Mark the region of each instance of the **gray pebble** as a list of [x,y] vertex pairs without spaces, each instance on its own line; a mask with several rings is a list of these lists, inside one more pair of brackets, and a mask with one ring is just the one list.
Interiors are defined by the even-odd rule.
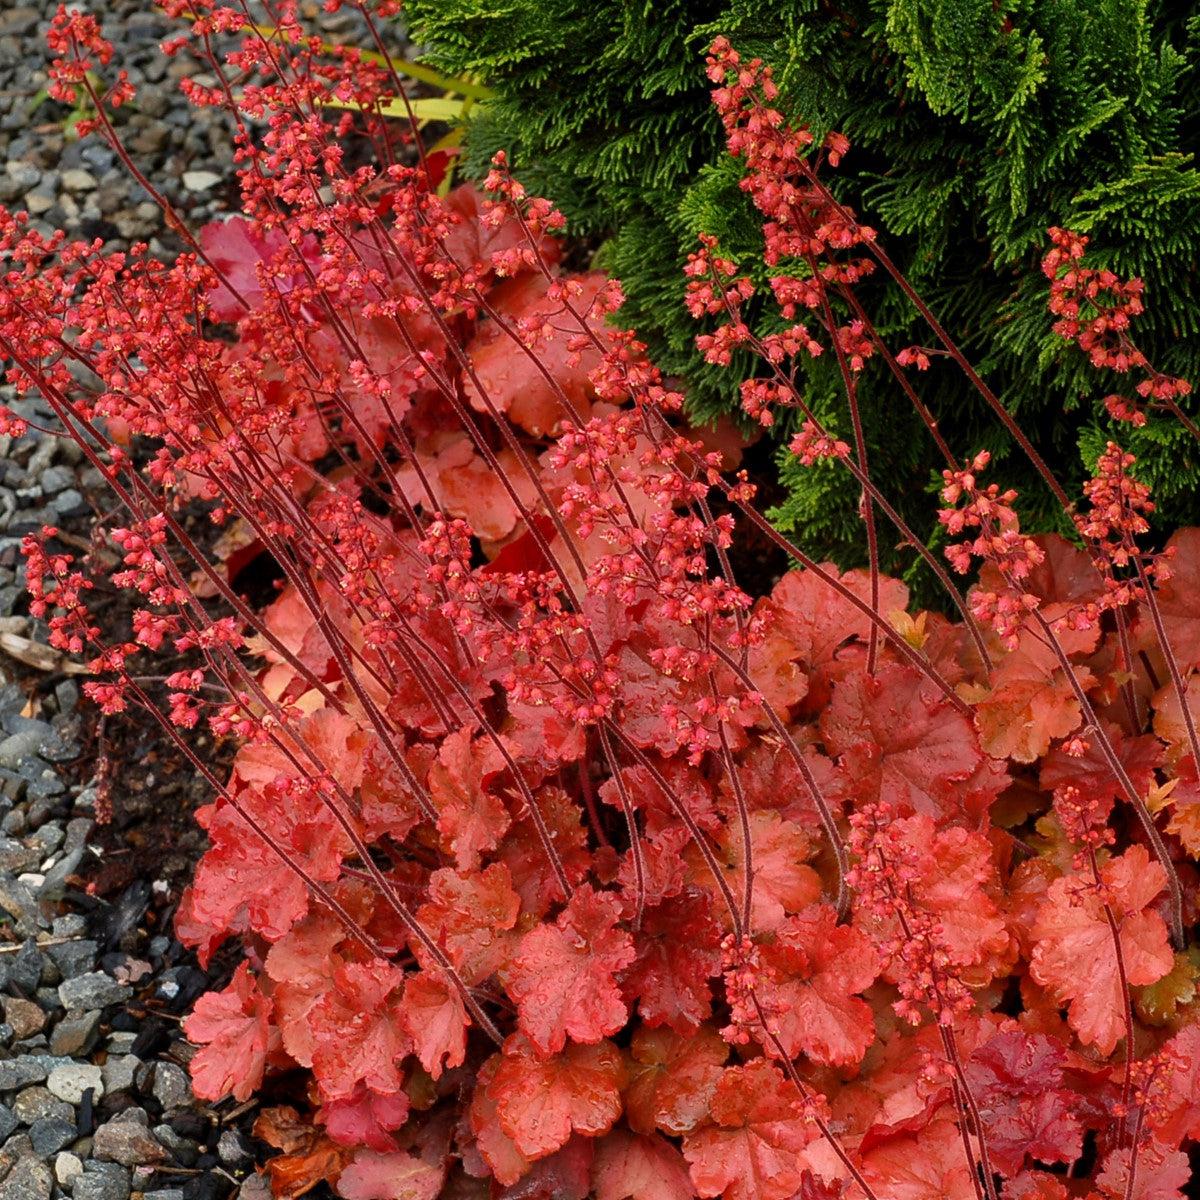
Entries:
[[34,1151],[41,1157],[46,1158],[69,1146],[76,1140],[78,1133],[75,1121],[52,1117],[45,1117],[32,1123],[29,1131]]
[[79,702],[80,693],[78,685],[72,680],[66,679],[55,686],[55,697],[58,704],[60,713],[65,715],[74,712]]
[[[84,939],[48,947],[48,955],[55,964],[65,980],[72,981],[92,971],[95,964],[98,946],[95,941]],[[84,1003],[69,1005],[64,1002],[64,1007],[86,1008],[95,1006]]]
[[219,184],[222,180],[222,176],[210,171],[197,170],[183,172],[182,180],[185,188],[192,192],[202,192],[210,190]]
[[84,1174],[80,1175],[75,1181],[72,1193],[74,1200],[129,1200],[131,1190],[129,1173],[127,1169],[115,1163],[86,1162],[84,1166]]
[[103,972],[93,971],[71,978],[66,978],[59,988],[59,996],[64,1008],[100,1008],[126,1000],[132,995],[132,989],[117,982]]
[[44,857],[56,852],[62,845],[65,839],[65,831],[61,823],[57,821],[48,821],[39,828],[29,839],[30,845],[41,850]]
[[[36,753],[48,761],[55,762],[66,761],[76,756],[79,751],[77,746],[67,743],[50,724],[43,720],[25,717],[18,714],[6,717],[2,723],[5,731],[11,737],[0,743],[0,752],[12,738],[21,737],[31,739],[36,735],[41,740]],[[0,765],[8,765],[1,758]]]
[[40,1085],[33,1085],[20,1091],[12,1103],[12,1112],[21,1124],[30,1125],[47,1118],[57,1118],[73,1120],[74,1114],[71,1104],[65,1103],[64,1099],[48,1088]]
[[25,759],[37,754],[42,746],[45,735],[34,729],[28,729],[14,733],[0,741],[0,766],[13,769]]
[[68,878],[75,873],[83,857],[85,847],[79,846],[55,863],[46,874],[38,893],[39,901],[56,901],[62,899],[66,889]]
[[0,1185],[0,1200],[50,1200],[54,1183],[53,1175],[49,1167],[39,1158],[30,1155],[20,1159]]
[[41,171],[35,166],[27,162],[10,159],[5,165],[5,169],[9,178],[23,191],[34,188],[39,182],[41,178]]
[[58,1055],[74,1056],[87,1054],[94,1047],[99,1033],[101,1013],[97,1010],[68,1015],[55,1026],[50,1035],[49,1046],[51,1052]]
[[75,472],[65,465],[52,465],[42,472],[40,482],[43,492],[52,495],[73,486],[75,482]]
[[134,1086],[136,1072],[142,1061],[131,1053],[119,1056],[109,1056],[102,1068],[102,1075],[106,1093],[110,1095],[131,1090]]
[[0,36],[12,36],[27,37],[33,35],[36,31],[41,12],[36,8],[24,5],[17,5],[10,8],[6,12],[0,13]]
[[189,1104],[193,1098],[189,1080],[185,1071],[174,1063],[160,1061],[154,1065],[152,1092],[165,1110]]
[[[30,828],[36,830],[51,817],[56,805],[48,798],[62,793],[65,789],[61,779],[53,770],[38,763],[38,770],[28,772],[32,778],[28,793],[30,800],[27,809],[27,817]],[[24,765],[17,769],[23,773],[26,769]],[[43,747],[43,755],[48,752]]]
[[161,1124],[154,1127],[154,1135],[161,1144],[169,1150],[173,1158],[182,1166],[189,1167],[195,1164],[199,1156],[199,1149],[194,1142],[181,1136],[169,1124]]
[[[41,801],[64,794],[67,785],[54,769],[36,758],[22,762],[17,768],[17,772],[27,781],[26,795],[31,799]],[[36,805],[31,805],[27,817],[30,826],[36,827],[41,823],[38,819],[40,811]]]
[[81,492],[74,488],[69,488],[55,495],[50,503],[53,510],[60,515],[65,515],[83,510],[86,506],[86,502]]
[[24,1055],[16,1058],[0,1061],[0,1092],[12,1091],[30,1084],[39,1083],[45,1080],[49,1072],[49,1068],[39,1057]]
[[144,1111],[140,1109],[127,1109],[116,1118],[100,1126],[95,1132],[93,1140],[93,1153],[97,1159],[116,1162],[128,1167],[161,1162],[167,1158],[167,1152],[154,1137],[147,1125]]
[[41,951],[34,938],[28,938],[15,956],[6,956],[5,984],[26,994],[32,994],[40,983],[45,964]]
[[78,817],[68,821],[66,825],[66,836],[64,844],[64,849],[69,852],[79,846],[85,845],[88,837],[94,827],[95,822],[88,818]]
[[221,1162],[230,1167],[236,1167],[248,1164],[252,1158],[250,1150],[239,1132],[233,1129],[225,1129],[218,1138],[217,1152]]
[[16,875],[33,868],[39,861],[39,853],[37,849],[12,838],[0,837],[0,870]]
[[114,1030],[109,1035],[106,1043],[109,1056],[116,1055],[129,1055],[137,1038],[137,1034],[131,1031],[120,1031]]
[[18,1127],[19,1123],[18,1119],[9,1107],[5,1105],[0,1105],[0,1142],[6,1141]]
[[[62,916],[55,918],[52,924],[52,935],[57,938],[78,938],[86,931],[87,925],[86,918],[80,913],[69,913]],[[70,838],[70,826],[75,823],[71,821],[68,825],[68,843]],[[91,822],[86,822],[90,826]]]
[[78,167],[74,167],[63,171],[61,175],[62,186],[70,192],[84,192],[94,190],[98,185],[97,179],[90,171]]
[[28,885],[16,879],[0,876],[0,907],[14,919],[18,932],[28,935],[36,933],[39,927],[50,923],[43,916],[33,893]]

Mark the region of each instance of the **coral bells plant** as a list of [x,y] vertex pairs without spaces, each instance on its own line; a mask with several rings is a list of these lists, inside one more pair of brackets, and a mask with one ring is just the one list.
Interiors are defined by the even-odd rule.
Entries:
[[[808,558],[767,525],[737,461],[681,421],[682,399],[631,336],[605,324],[622,300],[615,280],[562,269],[556,210],[523,190],[498,154],[486,190],[439,193],[442,167],[411,128],[378,115],[403,89],[389,64],[309,40],[288,3],[265,32],[241,8],[192,3],[188,32],[169,51],[198,53],[215,83],[189,91],[231,115],[243,215],[194,233],[166,206],[186,250],[173,262],[40,236],[20,214],[0,218],[0,343],[13,387],[40,393],[113,489],[123,514],[78,562],[45,530],[25,542],[31,603],[60,649],[91,661],[88,695],[108,714],[136,708],[158,722],[213,791],[198,817],[210,839],[175,926],[204,962],[233,938],[245,953],[226,987],[202,997],[185,1023],[198,1095],[244,1101],[290,1082],[292,1102],[258,1118],[275,1194],[295,1197],[326,1179],[344,1199],[809,1200],[1171,1200],[1184,1195],[1200,1117],[1195,896],[1200,835],[1193,673],[1200,664],[1200,532],[1185,529],[1159,552],[1144,543],[1151,500],[1129,455],[1111,445],[1082,496],[1069,497],[877,241],[823,186],[846,141],[814,138],[774,109],[770,73],[718,41],[708,61],[715,99],[764,229],[781,331],[759,338],[738,317],[755,284],[707,237],[689,265],[689,303],[711,362],[747,349],[767,366],[743,397],[757,421],[799,409],[794,455],[811,469],[848,471],[859,489],[870,567],[844,573]],[[859,429],[856,372],[882,358],[945,458],[941,551],[920,544],[871,470]],[[1022,534],[1018,498],[980,452],[956,456],[908,377],[945,354],[1029,453],[1075,523],[1075,541]],[[1059,234],[1046,264],[1061,332],[1107,354],[1125,342],[1135,285],[1083,276],[1073,238]],[[60,11],[52,28],[56,86],[88,91],[96,127],[125,160],[116,90],[91,94],[112,53],[91,18]],[[894,274],[930,327],[931,346],[888,348],[855,296],[855,282],[874,270]],[[907,587],[876,567],[879,538],[894,537],[934,568],[956,616],[909,611]],[[800,356],[836,358],[852,436],[841,440],[795,386]],[[736,578],[737,539],[748,526],[796,560],[781,580]],[[223,545],[269,558],[281,585],[261,609],[238,592]],[[227,779],[194,754],[186,732],[201,724],[240,746]],[[133,597],[129,628],[112,630],[88,606],[100,589]],[[1160,405],[1179,393],[1124,350]],[[197,512],[221,530],[216,551],[197,528]],[[383,8],[357,5],[369,37]],[[220,57],[214,39],[241,34],[237,48]]]

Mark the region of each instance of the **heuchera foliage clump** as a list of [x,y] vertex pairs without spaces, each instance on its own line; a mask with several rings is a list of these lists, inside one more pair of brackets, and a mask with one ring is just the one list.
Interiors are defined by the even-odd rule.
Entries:
[[[927,558],[958,616],[911,612],[902,582],[811,561],[768,527],[735,457],[681,424],[681,400],[631,336],[604,325],[622,299],[616,281],[560,269],[556,211],[523,191],[498,156],[487,191],[437,194],[444,163],[375,110],[403,90],[391,66],[309,40],[286,3],[267,33],[241,9],[193,3],[187,39],[215,81],[188,91],[233,119],[244,215],[193,235],[164,199],[167,221],[188,247],[174,263],[38,235],[23,216],[0,216],[0,343],[15,387],[40,393],[112,486],[125,514],[84,564],[64,553],[50,528],[25,542],[32,604],[61,650],[92,659],[88,694],[109,714],[144,707],[214,790],[199,818],[211,840],[176,922],[204,962],[231,937],[246,951],[227,987],[202,997],[186,1022],[197,1094],[249,1100],[273,1073],[301,1071],[311,1112],[264,1111],[258,1131],[282,1152],[267,1165],[277,1195],[294,1196],[327,1178],[345,1200],[548,1199],[1176,1200],[1189,1182],[1188,1146],[1200,1133],[1200,1047],[1193,938],[1200,804],[1193,673],[1200,663],[1200,532],[1183,530],[1159,553],[1142,544],[1152,500],[1114,444],[1077,500],[1032,456],[1077,527],[1077,541],[1023,535],[1013,493],[946,444],[916,390],[931,355],[948,355],[1020,442],[1020,431],[911,288],[932,344],[889,349],[854,296],[857,279],[894,266],[875,237],[821,183],[846,142],[814,138],[773,109],[770,73],[718,41],[708,61],[715,99],[763,226],[782,332],[760,339],[738,318],[755,285],[706,238],[689,265],[688,301],[711,362],[744,348],[768,367],[742,394],[747,413],[768,424],[782,406],[799,409],[798,461],[854,476],[872,565],[884,536]],[[1110,408],[1120,420],[1171,407],[1187,385],[1154,371],[1131,340],[1139,286],[1079,267],[1083,240],[1057,230],[1045,266],[1059,333],[1137,380]],[[943,455],[945,554],[920,545],[871,473],[857,419],[856,372],[881,356]],[[93,18],[60,12],[52,34],[54,95],[89,94],[97,132],[119,148],[123,81],[99,96],[91,75],[112,57]],[[227,545],[268,554],[282,576],[277,598],[257,612],[196,540],[185,505],[204,505]],[[799,356],[833,355],[843,381],[852,443],[832,435],[793,384]],[[729,557],[747,525],[791,555],[799,568],[748,591]],[[227,780],[197,757],[183,731],[202,724],[242,745]],[[101,629],[87,602],[110,583],[137,599],[126,634]],[[144,660],[188,653],[159,706]],[[369,139],[371,164],[353,168],[345,147]],[[218,57],[213,39],[242,33],[239,49]]]

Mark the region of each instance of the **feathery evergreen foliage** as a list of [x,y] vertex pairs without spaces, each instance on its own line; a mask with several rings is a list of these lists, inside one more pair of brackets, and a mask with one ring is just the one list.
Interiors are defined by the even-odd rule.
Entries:
[[[405,10],[414,35],[443,70],[475,73],[500,93],[468,130],[467,169],[479,173],[495,149],[505,147],[523,179],[563,207],[575,233],[603,236],[602,264],[622,280],[629,298],[621,317],[637,328],[665,368],[686,378],[694,406],[704,416],[734,407],[739,373],[706,367],[692,347],[696,328],[684,309],[681,267],[701,230],[718,235],[728,257],[761,264],[761,228],[738,186],[740,164],[724,155],[702,68],[705,48],[717,33],[773,64],[781,90],[779,107],[809,122],[817,133],[836,128],[849,136],[853,149],[834,177],[835,192],[881,232],[891,253],[1043,449],[1064,469],[1092,465],[1111,428],[1099,400],[1121,382],[1097,377],[1082,355],[1050,334],[1038,261],[1051,223],[1091,234],[1094,262],[1147,281],[1147,310],[1136,336],[1156,366],[1200,382],[1200,172],[1191,155],[1200,127],[1200,19],[1190,4],[1139,0],[708,0],[409,0]],[[938,463],[896,385],[878,367],[860,387],[874,472],[918,513]],[[775,518],[845,564],[860,560],[862,535],[852,480],[835,466],[804,471],[782,456],[782,474],[791,494]],[[1200,457],[1177,421],[1152,419],[1143,430],[1119,430],[1169,523],[1200,518]],[[949,437],[963,452],[987,445],[1002,459],[1009,447],[954,374],[935,363],[920,383]],[[892,345],[931,341],[928,332],[892,286],[881,281],[862,291]],[[832,355],[810,366],[805,391],[835,428],[846,429]],[[996,476],[1038,491],[1013,454]],[[1043,528],[1056,522],[1050,502],[1040,511]]]

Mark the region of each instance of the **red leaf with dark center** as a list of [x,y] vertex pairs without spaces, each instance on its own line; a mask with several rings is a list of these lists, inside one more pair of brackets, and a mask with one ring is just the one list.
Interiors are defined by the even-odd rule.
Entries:
[[1063,1076],[1067,1055],[1065,1047],[1045,1036],[1012,1030],[997,1035],[976,1049],[966,1067],[966,1075],[987,1130],[988,1146],[994,1168],[1006,1176],[1016,1176],[1029,1158],[1044,1163],[1073,1163],[1082,1153],[1083,1126],[1077,1114],[1078,1099]]

